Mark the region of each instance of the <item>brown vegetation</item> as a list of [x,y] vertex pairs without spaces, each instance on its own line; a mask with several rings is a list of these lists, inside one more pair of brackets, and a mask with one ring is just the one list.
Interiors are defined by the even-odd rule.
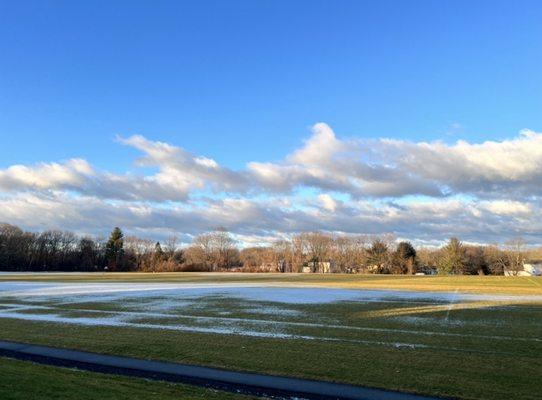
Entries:
[[233,237],[223,228],[197,236],[188,247],[182,247],[175,235],[162,243],[131,236],[124,237],[120,228],[115,228],[108,240],[88,237],[80,237],[70,232],[61,231],[27,232],[10,224],[0,224],[0,270],[15,271],[94,271],[98,270],[158,272],[171,271],[229,271],[256,272],[303,272],[374,273],[401,274],[430,273],[476,275],[502,275],[505,269],[509,271],[521,271],[525,259],[540,258],[540,250],[526,249],[521,239],[514,240],[501,247],[496,245],[477,246],[466,245],[454,237],[442,248],[415,248],[408,242],[397,242],[392,235],[371,236],[367,235],[332,235],[320,232],[306,232],[295,235],[289,240],[281,240],[268,247],[250,247],[239,250]]

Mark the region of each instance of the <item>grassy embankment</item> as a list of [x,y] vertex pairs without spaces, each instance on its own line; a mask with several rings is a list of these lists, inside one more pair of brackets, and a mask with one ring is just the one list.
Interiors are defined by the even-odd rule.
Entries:
[[187,400],[247,400],[251,397],[232,394],[184,385],[150,381],[141,379],[101,374],[48,366],[0,357],[0,399],[5,400],[29,400],[33,399],[48,400],[58,399],[67,400],[111,400],[128,399],[133,400],[142,399],[176,400],[180,399]]

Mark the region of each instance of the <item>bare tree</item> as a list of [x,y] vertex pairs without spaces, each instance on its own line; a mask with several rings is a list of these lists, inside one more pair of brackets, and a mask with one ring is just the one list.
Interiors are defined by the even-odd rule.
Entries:
[[197,245],[192,245],[184,250],[184,258],[183,269],[185,270],[194,271],[209,270],[209,265],[207,261],[207,256],[203,248]]
[[353,236],[342,235],[335,238],[333,244],[332,257],[336,264],[337,270],[340,272],[356,272],[365,264],[367,256],[366,251],[366,237],[361,235]]
[[518,275],[521,270],[522,272],[525,258],[524,250],[525,244],[525,240],[521,237],[517,237],[507,241],[506,245],[509,250],[509,266],[508,270],[514,275]]
[[166,257],[170,259],[174,258],[175,254],[178,250],[178,240],[179,240],[177,235],[171,235],[165,240],[163,250]]
[[127,236],[124,240],[124,248],[127,255],[132,258],[132,259],[135,264],[135,269],[145,271],[152,270],[152,267],[149,265],[151,261],[151,257],[153,250],[154,245],[153,241],[147,239],[143,239],[133,236]]
[[333,244],[333,240],[331,236],[320,232],[310,232],[298,235],[302,238],[302,242],[304,246],[304,253],[311,264],[312,272],[317,272],[319,263],[326,261],[329,261]]
[[306,241],[304,235],[295,235],[292,239],[292,251],[291,264],[292,272],[301,272],[303,265],[305,261],[306,253]]
[[240,255],[240,260],[243,266],[243,269],[247,271],[276,272],[278,271],[278,263],[276,262],[274,253],[272,249],[268,247],[249,247],[241,250]]
[[463,273],[468,274],[472,274],[485,275],[489,268],[486,257],[483,247],[479,246],[466,246],[466,264]]
[[279,271],[282,272],[293,272],[293,258],[292,243],[287,240],[279,240],[273,243],[272,249],[274,257],[275,262]]
[[212,270],[232,267],[238,260],[238,251],[235,246],[235,242],[228,232],[223,228],[217,228],[215,231],[197,236],[193,242],[193,246],[199,247],[202,251],[205,259],[204,263]]
[[509,270],[510,258],[506,251],[504,251],[496,245],[490,245],[485,247],[484,248],[484,257],[486,261],[489,272],[494,275],[503,275],[505,270]]

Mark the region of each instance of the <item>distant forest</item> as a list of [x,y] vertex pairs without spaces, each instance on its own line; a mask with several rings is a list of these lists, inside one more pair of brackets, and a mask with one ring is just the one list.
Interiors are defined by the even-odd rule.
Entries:
[[541,250],[527,250],[521,237],[509,242],[504,246],[491,245],[481,246],[468,245],[453,237],[441,248],[416,248],[408,241],[397,242],[392,235],[332,235],[320,232],[308,232],[295,235],[289,240],[281,240],[268,247],[251,247],[239,249],[233,237],[224,228],[196,236],[190,246],[180,247],[175,235],[162,243],[131,236],[125,236],[120,228],[114,228],[107,239],[80,236],[68,231],[48,230],[40,233],[24,231],[20,227],[0,223],[0,270],[7,271],[139,271],[144,272],[189,271],[286,272],[373,273],[400,274],[411,274],[418,273],[502,275],[505,269],[509,271],[521,271],[525,259],[540,258]]

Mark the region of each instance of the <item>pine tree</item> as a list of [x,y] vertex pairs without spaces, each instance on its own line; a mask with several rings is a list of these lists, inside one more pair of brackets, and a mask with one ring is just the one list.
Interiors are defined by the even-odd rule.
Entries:
[[466,263],[466,253],[465,248],[459,239],[455,238],[451,238],[446,246],[442,250],[442,255],[438,261],[438,274],[462,274],[464,271]]
[[161,246],[160,242],[156,242],[155,247],[155,255],[159,258],[161,259],[164,255],[164,253]]
[[162,263],[165,259],[165,254],[160,244],[160,242],[157,242],[155,246],[153,258],[153,264],[152,269],[155,270],[160,269]]
[[399,242],[395,255],[396,263],[400,269],[399,273],[404,273],[413,274],[416,261],[416,251],[410,242],[404,242]]
[[115,227],[111,233],[106,245],[106,258],[109,270],[117,270],[121,268],[124,254],[123,246],[124,244],[124,235],[119,227]]

